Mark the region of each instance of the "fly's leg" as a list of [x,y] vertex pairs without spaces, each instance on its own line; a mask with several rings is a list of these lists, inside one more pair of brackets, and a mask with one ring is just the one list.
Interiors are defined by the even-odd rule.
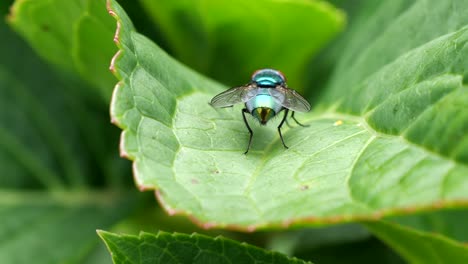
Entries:
[[300,123],[295,117],[294,115],[295,113],[296,112],[292,111],[291,118],[299,125],[303,127],[309,127],[309,125],[305,125]]
[[287,117],[289,110],[287,109],[285,109],[285,113],[283,118],[278,127],[278,130],[280,137],[281,140],[283,145],[287,150],[289,148],[285,145],[281,131],[281,128]]
[[242,113],[244,122],[250,134],[249,142],[248,145],[247,150],[243,153],[246,154],[247,154],[250,148],[252,141],[253,136],[253,132],[248,123],[246,118],[245,113],[249,113],[247,109],[245,107],[243,110],[242,108]]

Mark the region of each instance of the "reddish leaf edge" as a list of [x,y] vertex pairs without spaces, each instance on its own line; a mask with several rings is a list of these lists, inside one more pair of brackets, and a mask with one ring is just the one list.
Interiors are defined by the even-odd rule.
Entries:
[[199,227],[207,230],[212,229],[223,229],[251,233],[260,230],[264,231],[271,230],[280,230],[305,227],[330,225],[360,222],[364,223],[369,222],[381,221],[387,217],[399,216],[403,215],[414,214],[430,211],[435,211],[443,209],[453,209],[468,206],[468,201],[464,200],[448,201],[437,201],[429,205],[416,206],[376,210],[374,213],[368,214],[341,215],[322,217],[316,217],[314,216],[298,218],[293,218],[277,222],[262,223],[250,225],[244,225],[220,223],[216,222],[204,221],[185,211],[172,208],[164,201],[162,190],[155,190],[155,195],[158,202],[163,209],[171,216],[183,216],[188,218]]

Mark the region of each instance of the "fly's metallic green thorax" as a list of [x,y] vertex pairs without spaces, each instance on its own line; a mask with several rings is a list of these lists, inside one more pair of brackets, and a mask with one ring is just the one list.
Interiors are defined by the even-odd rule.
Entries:
[[240,103],[244,103],[245,107],[242,112],[244,122],[250,134],[249,143],[245,154],[249,151],[252,142],[253,132],[247,121],[246,113],[250,114],[260,122],[264,126],[269,120],[280,112],[284,110],[284,115],[278,127],[278,132],[284,147],[289,148],[285,145],[281,131],[282,126],[288,116],[289,111],[291,111],[291,118],[299,125],[304,126],[297,121],[294,116],[295,111],[306,112],[310,111],[310,104],[300,95],[294,90],[287,87],[286,79],[282,73],[276,70],[270,69],[262,69],[253,73],[251,80],[248,84],[241,86],[231,88],[217,95],[212,99],[210,104],[214,107],[228,107]]
[[281,72],[271,69],[261,69],[253,73],[252,78],[252,82],[257,84],[257,86],[262,87],[275,87],[279,85],[285,85],[286,81],[284,76]]

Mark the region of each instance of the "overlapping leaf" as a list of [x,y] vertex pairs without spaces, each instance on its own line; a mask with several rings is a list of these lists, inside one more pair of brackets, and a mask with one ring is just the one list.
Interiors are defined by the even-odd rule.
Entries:
[[[109,99],[114,81],[112,74],[108,70],[109,62],[116,50],[112,40],[115,24],[105,11],[105,0],[95,1],[91,0],[81,1],[77,0],[63,1],[25,0],[27,1],[16,1],[12,7],[9,20],[13,27],[24,36],[37,52],[48,61],[58,66],[61,71],[67,71],[76,74],[93,85],[106,102]],[[91,90],[91,95],[96,95]]]

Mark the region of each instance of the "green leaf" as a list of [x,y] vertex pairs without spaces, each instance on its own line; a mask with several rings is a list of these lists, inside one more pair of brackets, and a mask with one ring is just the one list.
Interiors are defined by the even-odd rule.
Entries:
[[373,233],[392,247],[410,263],[468,263],[468,246],[454,241],[438,234],[424,232],[383,221],[368,223],[366,225]]
[[110,228],[134,208],[135,200],[134,194],[128,194],[121,190],[123,176],[131,175],[123,160],[118,160],[118,153],[112,149],[118,143],[118,131],[108,123],[107,110],[81,93],[86,87],[80,82],[69,79],[55,73],[20,39],[1,20],[0,25],[0,98],[0,166],[2,174],[0,178],[0,263],[81,263],[97,244],[98,240],[94,232],[96,228]]
[[[467,73],[466,47],[468,19],[463,15],[462,9],[468,4],[462,1],[446,1],[437,3],[398,1],[388,1],[379,5],[371,21],[365,12],[356,18],[356,25],[340,44],[350,47],[343,52],[320,104],[324,107],[332,107],[334,111],[355,115],[363,116],[367,124],[381,136],[380,144],[386,151],[369,152],[367,165],[359,171],[357,177],[350,178],[350,185],[357,201],[374,204],[380,208],[392,203],[420,205],[424,203],[419,199],[423,197],[431,199],[435,207],[445,206],[451,199],[456,203],[466,203],[466,191],[468,187],[466,180],[468,157],[468,140],[467,113],[468,93],[465,82]],[[425,16],[434,18],[428,23],[421,23]],[[368,47],[363,47],[363,39],[367,41]],[[398,45],[388,44],[397,39]],[[380,172],[371,174],[377,168]],[[430,10],[428,15],[422,10]],[[345,91],[352,96],[344,96]],[[407,30],[415,27],[415,31]],[[448,16],[448,20],[441,17]]]
[[92,98],[88,98],[83,91],[89,89],[83,83],[70,78],[65,78],[55,73],[45,64],[16,36],[2,23],[0,29],[4,40],[0,44],[0,53],[2,61],[0,68],[0,103],[3,111],[0,111],[0,142],[1,146],[0,159],[3,172],[12,177],[0,177],[0,185],[11,187],[43,187],[49,189],[79,188],[106,179],[108,184],[121,185],[121,176],[129,171],[122,168],[127,164],[116,159],[119,155],[110,147],[118,142],[118,131],[108,124],[108,116],[104,107]]
[[449,210],[444,210],[433,212],[427,212],[414,215],[399,216],[390,218],[388,220],[394,223],[425,232],[437,233],[460,242],[464,242],[468,241],[468,229],[466,225],[468,221],[468,210],[464,209],[459,209],[457,210],[451,209]]
[[87,0],[83,1],[79,0],[64,1],[56,0],[28,0],[24,1],[16,1],[12,7],[9,19],[11,24],[31,45],[37,53],[60,69],[77,74],[97,88],[101,96],[107,101],[110,97],[114,79],[108,68],[110,60],[116,51],[112,41],[115,24],[107,14],[104,0]]
[[[1,33],[5,40],[0,43],[0,48],[2,63],[0,67],[0,96],[2,111],[0,111],[0,159],[2,170],[8,177],[1,177],[1,186],[9,188],[28,187],[36,188],[40,186],[52,189],[63,189],[67,184],[71,186],[83,186],[85,179],[86,167],[89,161],[80,159],[85,156],[76,145],[80,137],[72,131],[76,129],[73,120],[82,109],[80,104],[70,104],[74,89],[52,73],[8,28],[3,21],[0,25]],[[81,173],[79,168],[82,164],[84,167]]]
[[[243,124],[240,107],[219,110],[211,108],[208,103],[212,96],[227,88],[215,84],[189,70],[172,59],[149,40],[135,31],[129,19],[115,2],[110,1],[110,7],[119,24],[117,43],[119,47],[113,68],[120,80],[112,100],[111,113],[115,122],[124,129],[121,153],[134,160],[134,170],[137,183],[141,189],[157,189],[158,198],[168,212],[193,216],[206,227],[219,226],[253,230],[260,227],[286,227],[292,224],[306,223],[310,224],[343,222],[355,219],[372,219],[419,210],[467,204],[468,192],[468,115],[468,91],[463,82],[468,68],[466,56],[468,29],[458,20],[458,27],[450,20],[451,29],[440,20],[440,35],[431,35],[399,56],[389,57],[391,61],[383,65],[370,61],[375,73],[366,68],[349,83],[339,75],[335,75],[319,105],[312,113],[297,117],[310,127],[282,128],[288,150],[282,147],[274,125],[263,127],[254,126],[253,146],[248,155],[241,155],[247,145],[248,133]],[[422,23],[419,4],[407,8],[388,30],[371,31],[379,41],[393,47],[392,41],[397,39],[391,29],[414,27]],[[366,55],[375,49],[372,45],[369,51],[351,61],[344,55],[344,60],[362,68],[375,56]],[[444,14],[452,7],[445,2],[430,12]],[[466,16],[454,16],[463,21]],[[348,65],[354,72],[356,67]]]
[[0,201],[2,225],[0,229],[0,263],[29,263],[32,259],[36,263],[82,263],[82,261],[97,244],[95,228],[109,228],[129,212],[130,204],[134,202],[132,197],[123,193],[113,193],[99,192],[95,193],[85,192],[72,192],[48,194],[44,192],[10,191],[12,192],[0,191]]
[[[362,241],[369,238],[372,235],[363,226],[356,224],[346,224],[342,225],[337,225],[321,228],[303,228],[303,229],[279,232],[272,237],[267,246],[267,247],[288,255],[296,255],[295,252],[310,252],[319,248],[336,245]],[[314,256],[314,254],[310,254],[310,256]]]
[[143,0],[142,2],[158,27],[166,38],[168,45],[175,57],[195,69],[207,75],[232,85],[246,82],[246,78],[255,70],[260,68],[271,67],[279,69],[288,76],[290,86],[300,90],[315,88],[313,87],[304,87],[303,79],[306,74],[305,67],[313,55],[343,28],[345,20],[344,14],[326,2],[321,0],[307,1],[298,0],[276,1],[269,0],[253,1],[244,0],[238,1],[219,0],[199,1],[159,1]]
[[303,259],[307,259],[313,261],[314,263],[327,264],[347,263],[348,264],[372,264],[376,263],[385,264],[405,264],[406,262],[388,247],[376,238],[374,236],[369,238],[346,243],[327,244],[313,248],[294,251],[294,256]]
[[160,231],[156,234],[141,232],[139,236],[125,235],[119,235],[103,231],[97,231],[106,244],[112,256],[114,263],[310,263],[294,258],[290,258],[279,253],[268,251],[243,243],[221,237],[213,238],[207,236],[196,234],[189,235],[177,233],[172,234]]

